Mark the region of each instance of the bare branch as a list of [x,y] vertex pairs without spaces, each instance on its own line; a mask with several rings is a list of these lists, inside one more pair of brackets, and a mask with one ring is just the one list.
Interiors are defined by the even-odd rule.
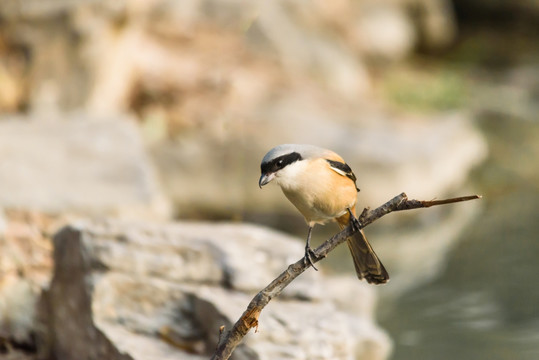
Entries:
[[[251,328],[258,328],[258,319],[261,312],[271,299],[279,295],[287,285],[291,283],[294,279],[307,269],[309,265],[302,259],[288,266],[288,268],[254,297],[240,318],[219,342],[217,346],[216,350],[211,359],[214,360],[224,360],[228,359],[234,350]],[[481,196],[476,195],[439,200],[426,201],[412,200],[408,200],[406,193],[402,193],[374,210],[365,209],[359,217],[362,228],[391,212],[415,209],[472,200],[481,198]],[[326,241],[314,250],[313,261],[315,263],[324,258],[337,246],[342,243],[356,231],[352,226],[349,226]]]

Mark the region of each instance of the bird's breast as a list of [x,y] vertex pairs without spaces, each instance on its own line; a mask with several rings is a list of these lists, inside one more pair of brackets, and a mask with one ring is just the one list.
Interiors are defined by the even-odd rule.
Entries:
[[348,208],[354,208],[356,201],[357,193],[354,182],[348,178],[337,173],[330,169],[328,163],[323,159],[319,159],[308,162],[300,162],[292,165],[292,167],[279,176],[278,183],[281,187],[283,192],[288,199],[302,214],[308,223],[323,223],[341,216],[345,214]]

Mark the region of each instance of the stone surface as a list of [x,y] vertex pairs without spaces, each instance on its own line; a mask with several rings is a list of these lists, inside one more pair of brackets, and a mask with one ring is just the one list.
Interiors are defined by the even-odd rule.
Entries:
[[[43,336],[50,355],[63,359],[76,352],[81,359],[106,353],[109,358],[166,359],[172,358],[201,359],[212,353],[218,338],[219,325],[230,326],[239,317],[254,294],[265,286],[302,253],[302,246],[285,235],[252,226],[225,224],[219,225],[184,223],[165,225],[145,224],[123,221],[80,223],[65,228],[55,236],[55,273],[50,287],[43,299],[44,317],[49,336]],[[308,271],[291,284],[290,289],[271,302],[262,313],[258,332],[251,332],[234,354],[236,359],[386,359],[391,347],[388,337],[373,321],[374,297],[372,288],[352,277],[338,277],[335,283],[321,272]],[[355,299],[348,301],[336,301],[344,294]],[[245,272],[253,274],[252,280],[247,281],[242,278]],[[70,325],[62,325],[68,317]]]
[[20,116],[4,117],[0,123],[0,207],[30,209],[51,213],[70,212],[95,215],[109,215],[164,218],[168,217],[167,203],[160,191],[153,169],[145,152],[138,130],[133,122],[124,118],[93,118],[80,113],[65,117],[36,116],[24,117]]
[[15,210],[4,211],[0,209],[0,359],[34,359],[36,348],[35,338],[36,332],[36,305],[40,296],[42,288],[48,286],[52,270],[52,262],[51,258],[52,248],[48,234],[55,229],[56,220],[48,216],[34,212]]
[[36,290],[28,280],[19,278],[14,276],[4,276],[0,283],[0,338],[4,339],[8,338],[13,341],[19,344],[28,344],[32,342],[31,336],[34,329],[35,309],[35,304],[38,294]]

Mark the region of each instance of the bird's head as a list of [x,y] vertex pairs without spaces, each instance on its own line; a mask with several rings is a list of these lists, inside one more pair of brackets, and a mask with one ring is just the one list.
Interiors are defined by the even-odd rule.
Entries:
[[304,161],[324,152],[325,150],[311,145],[297,144],[282,144],[284,145],[279,145],[270,150],[263,158],[261,164],[261,176],[259,180],[259,186],[261,187],[267,184],[276,178],[291,177],[294,175],[294,169],[298,168],[299,169]]

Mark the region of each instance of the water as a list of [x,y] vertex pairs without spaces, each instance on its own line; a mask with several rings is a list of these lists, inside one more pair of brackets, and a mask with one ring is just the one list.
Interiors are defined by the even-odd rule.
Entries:
[[389,332],[395,343],[392,360],[427,359],[487,359],[491,360],[504,359],[528,360],[539,359],[539,127],[538,121],[526,121],[489,114],[478,120],[478,125],[488,138],[491,153],[489,159],[472,174],[473,185],[484,198],[484,210],[462,235],[460,240],[449,256],[447,266],[440,277],[421,287],[405,294],[389,307],[390,311],[381,311],[379,322]]

